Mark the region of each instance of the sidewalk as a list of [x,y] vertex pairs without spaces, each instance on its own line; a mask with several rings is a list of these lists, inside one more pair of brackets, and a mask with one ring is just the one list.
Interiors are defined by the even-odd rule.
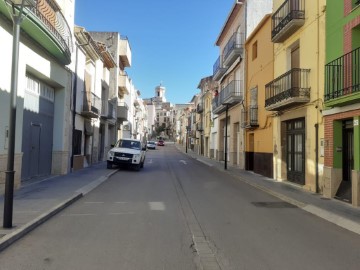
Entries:
[[[319,194],[317,194],[303,190],[300,186],[287,182],[280,182],[273,179],[256,174],[250,171],[242,170],[234,166],[228,165],[226,171],[224,168],[224,163],[208,158],[199,155],[188,149],[186,154],[208,166],[210,166],[222,171],[254,187],[270,194],[284,201],[294,205],[308,212],[346,229],[355,233],[360,234],[360,208],[355,208],[350,204],[334,199],[328,199]],[[176,144],[176,147],[181,151],[185,153],[185,147]]]
[[[0,251],[4,249],[45,221],[66,207],[86,194],[109,178],[117,170],[107,170],[105,161],[66,175],[57,176],[53,176],[49,178],[37,181],[27,182],[19,189],[15,191],[13,205],[13,228],[9,229],[2,228],[3,220],[1,221],[0,236]],[[4,201],[4,196],[0,195],[0,215],[3,219]]]

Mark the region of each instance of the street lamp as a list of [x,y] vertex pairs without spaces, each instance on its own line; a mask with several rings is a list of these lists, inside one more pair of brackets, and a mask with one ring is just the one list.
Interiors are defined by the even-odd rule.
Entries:
[[20,36],[20,26],[24,18],[24,14],[23,11],[25,7],[35,7],[36,5],[35,0],[4,0],[12,6],[11,16],[13,23],[13,36],[12,59],[11,81],[10,98],[11,98],[9,116],[8,144],[7,167],[5,182],[4,207],[3,222],[3,228],[12,228],[13,206],[14,180],[14,173],[15,175],[14,166],[15,140],[16,116],[16,105],[18,81],[19,42]]
[[186,149],[185,147],[186,151],[187,154],[188,146],[188,138],[189,134],[188,134],[190,130],[190,128],[188,125],[186,128]]
[[223,104],[226,105],[226,109],[225,124],[225,147],[224,154],[225,156],[224,169],[227,170],[227,159],[228,151],[227,153],[228,137],[228,132],[227,128],[228,124],[228,108],[229,104]]

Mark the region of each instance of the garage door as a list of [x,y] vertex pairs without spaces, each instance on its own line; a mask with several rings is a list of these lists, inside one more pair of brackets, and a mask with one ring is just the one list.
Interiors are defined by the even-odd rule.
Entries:
[[27,82],[24,103],[23,123],[22,146],[23,155],[22,168],[22,180],[26,180],[35,177],[43,176],[51,174],[52,158],[53,131],[54,121],[54,89],[45,83],[31,76],[27,76]]

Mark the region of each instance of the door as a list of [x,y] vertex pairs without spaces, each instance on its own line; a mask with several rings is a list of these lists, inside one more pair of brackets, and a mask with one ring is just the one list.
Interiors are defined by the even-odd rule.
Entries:
[[352,171],[354,168],[354,141],[353,122],[352,120],[348,120],[343,122],[343,137],[342,141],[343,145],[342,150],[343,150],[342,163],[343,166],[342,181],[338,190],[335,197],[345,201],[350,202],[352,201],[352,193],[351,188],[352,190],[351,179]]
[[254,133],[250,133],[249,136],[249,143],[247,155],[247,159],[246,170],[250,170],[253,171],[254,169]]
[[353,142],[354,138],[353,129],[352,127],[345,127],[343,133],[343,147],[344,151],[343,156],[343,181],[346,181],[351,182],[351,177],[352,171],[354,168],[354,159]]
[[24,181],[33,177],[46,176],[51,174],[52,165],[53,143],[54,111],[55,91],[56,90],[37,79],[27,75],[26,78],[26,87],[24,97],[23,124],[22,131],[22,149],[23,155],[22,159],[21,180]]
[[305,119],[298,119],[296,120],[292,120],[287,122],[286,126],[287,126],[286,136],[287,154],[287,175],[288,181],[303,185],[305,184]]
[[40,148],[41,128],[41,124],[39,124],[31,123],[31,127],[30,150],[30,156],[29,163],[30,176],[34,177],[39,175],[39,168],[40,152]]
[[100,124],[99,135],[98,156],[98,160],[101,161],[103,160],[105,151],[105,126],[104,124]]

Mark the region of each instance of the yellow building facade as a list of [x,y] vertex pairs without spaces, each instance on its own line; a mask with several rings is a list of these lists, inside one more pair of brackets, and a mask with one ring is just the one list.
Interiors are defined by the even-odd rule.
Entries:
[[323,87],[324,83],[325,41],[325,7],[326,1],[301,0],[297,1],[283,0],[273,0],[273,7],[271,37],[274,47],[274,80],[267,82],[265,89],[265,109],[274,113],[273,124],[273,157],[274,179],[279,180],[286,180],[300,185],[305,189],[317,192],[321,192],[323,185],[322,181],[324,160],[323,145],[324,132],[322,115],[324,91]]
[[273,67],[274,63],[273,52],[273,44],[269,34],[271,31],[271,14],[266,15],[253,32],[247,39],[245,44],[246,54],[246,89],[245,108],[243,116],[243,126],[245,129],[245,143],[246,147],[245,154],[245,168],[259,174],[273,178],[273,168],[272,123],[273,112],[265,110],[265,86],[268,82],[273,80]]

